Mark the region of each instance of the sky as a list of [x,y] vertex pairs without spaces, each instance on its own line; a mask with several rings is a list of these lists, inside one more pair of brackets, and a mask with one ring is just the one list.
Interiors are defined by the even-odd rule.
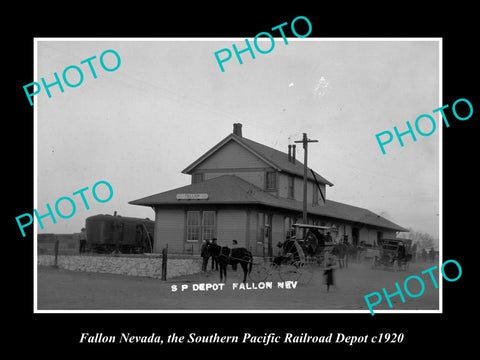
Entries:
[[[76,213],[69,219],[57,218],[56,225],[45,217],[43,231],[37,224],[39,233],[78,233],[88,216],[117,212],[121,215],[154,218],[153,209],[127,204],[133,200],[189,184],[191,177],[180,172],[231,132],[234,123],[242,123],[245,137],[287,153],[287,145],[301,139],[303,133],[320,142],[310,144],[308,165],[335,185],[326,189],[328,199],[366,208],[404,227],[439,236],[439,169],[441,122],[431,111],[441,106],[439,42],[435,39],[371,40],[339,40],[312,38],[288,38],[288,45],[279,37],[272,51],[266,55],[255,51],[255,60],[247,52],[242,54],[243,65],[234,56],[223,64],[225,72],[221,71],[213,54],[236,43],[239,50],[245,47],[245,38],[195,40],[191,39],[67,40],[37,39],[37,64],[35,81],[54,82],[54,71],[61,77],[66,66],[75,65],[82,69],[84,80],[77,88],[64,85],[64,93],[52,85],[50,99],[43,88],[34,98],[36,117],[36,208],[40,215],[47,213],[46,204],[53,206],[59,197],[68,196],[76,201]],[[406,120],[414,126],[416,117],[427,113],[437,120],[437,130],[430,136],[418,136],[415,143],[408,134],[403,137],[406,146],[401,147],[396,139],[386,146],[383,155],[374,136],[382,131],[407,130]],[[94,200],[91,191],[94,184],[102,180],[110,183],[114,193],[111,200],[102,204]],[[107,72],[99,64],[100,54],[111,49],[119,54],[122,62],[116,71]],[[85,208],[80,197],[71,193],[89,186],[85,194],[90,210]],[[113,68],[117,61],[110,52],[103,57],[107,67]],[[91,62],[98,76],[94,79],[88,65],[80,61],[96,56]],[[72,84],[80,81],[75,71],[70,69],[67,77]],[[68,201],[62,201],[60,208],[66,214],[71,212]],[[432,128],[427,121],[418,124],[425,133]],[[296,157],[303,160],[303,150],[298,145]],[[99,186],[99,198],[106,198],[103,188]],[[271,45],[268,40],[259,46],[266,49]]]

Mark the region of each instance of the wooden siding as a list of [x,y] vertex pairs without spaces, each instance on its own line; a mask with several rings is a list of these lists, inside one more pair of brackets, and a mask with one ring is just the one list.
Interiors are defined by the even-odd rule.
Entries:
[[231,246],[234,239],[237,240],[239,246],[246,247],[246,230],[247,216],[246,209],[223,209],[217,211],[217,236],[219,245],[224,246]]
[[395,238],[396,236],[396,232],[394,231],[384,231],[383,234],[383,238]]
[[[396,232],[394,231],[384,231],[380,229],[374,227],[364,226],[365,227],[360,227],[359,236],[359,243],[364,242],[371,245],[378,245],[377,242],[378,233],[379,231],[383,232],[383,238],[395,238],[396,236]],[[351,241],[351,236],[349,236],[349,241]]]
[[174,253],[180,253],[184,251],[185,218],[185,211],[182,209],[156,209],[154,240],[154,252],[160,253],[164,247],[168,244],[168,251]]
[[[279,197],[288,198],[288,191],[289,181],[289,177],[288,175],[283,173],[279,173],[278,176],[278,191]],[[295,179],[295,181],[298,181],[298,179]]]
[[257,171],[245,171],[241,169],[225,169],[223,170],[217,170],[214,172],[205,172],[205,180],[211,179],[223,175],[235,175],[250,183],[251,183],[260,188],[263,189],[265,188],[265,168]]
[[[257,243],[257,234],[259,230],[258,213],[268,213],[272,216],[271,225],[271,237],[272,255],[276,256],[278,252],[277,243],[285,240],[286,229],[285,224],[285,217],[288,213],[273,211],[266,211],[256,207],[242,207],[237,209],[231,208],[216,208],[216,235],[218,239],[218,244],[222,246],[231,246],[234,239],[238,241],[239,245],[251,250],[254,256],[267,256],[268,248],[266,243]],[[201,242],[186,242],[186,210],[182,208],[172,208],[156,209],[155,227],[154,252],[159,253],[168,244],[169,253],[187,253],[200,254]],[[337,242],[343,241],[344,235],[348,235],[348,241],[353,244],[352,228],[356,226],[359,230],[358,244],[363,241],[369,244],[376,244],[378,231],[383,231],[383,238],[391,238],[396,236],[396,231],[387,231],[372,227],[355,224],[338,220],[316,218],[315,224],[337,227],[338,232],[331,232],[332,239]]]
[[209,157],[195,168],[195,172],[200,172],[204,169],[214,169],[249,168],[255,168],[268,166],[268,165],[242,146],[232,140],[222,147],[222,150],[216,152]]
[[246,230],[246,248],[253,252],[256,247],[257,239],[258,214],[258,211],[249,208],[248,213],[248,227]]
[[[278,173],[278,197],[288,198],[288,184],[290,175],[286,173]],[[298,201],[303,201],[303,178],[297,177],[299,176],[294,176],[294,199]],[[318,185],[311,181],[307,181],[307,202],[312,205],[313,199],[313,189]],[[325,198],[326,198],[326,189],[325,184],[320,184],[320,187]],[[321,195],[318,193],[318,205],[324,205],[324,203]]]

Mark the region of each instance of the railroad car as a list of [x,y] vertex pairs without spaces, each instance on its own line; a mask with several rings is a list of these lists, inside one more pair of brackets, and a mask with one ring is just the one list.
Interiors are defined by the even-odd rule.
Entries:
[[153,252],[153,244],[154,222],[148,218],[142,219],[143,218],[126,217],[115,215],[96,215],[86,218],[87,248],[91,251],[101,253],[111,253],[115,252],[128,253],[136,253]]

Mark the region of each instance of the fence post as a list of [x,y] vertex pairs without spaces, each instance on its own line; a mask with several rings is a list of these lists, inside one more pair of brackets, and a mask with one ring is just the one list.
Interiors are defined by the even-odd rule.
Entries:
[[53,267],[56,268],[58,268],[58,259],[59,245],[59,241],[60,240],[56,239],[54,247],[54,252],[55,258]]
[[168,243],[165,248],[162,249],[162,269],[161,280],[166,280],[167,278],[167,262],[168,254],[167,256],[168,250]]

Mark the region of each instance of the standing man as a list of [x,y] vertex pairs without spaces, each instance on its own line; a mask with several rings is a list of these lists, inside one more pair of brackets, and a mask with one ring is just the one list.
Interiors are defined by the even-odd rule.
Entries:
[[415,263],[416,259],[417,245],[417,243],[415,242],[412,247],[411,250],[412,257],[412,261],[414,261]]
[[87,238],[85,230],[85,228],[83,228],[82,227],[81,232],[79,237],[80,243],[79,253],[84,253],[86,249],[86,242]]
[[202,245],[201,249],[200,254],[203,259],[202,264],[202,272],[205,272],[206,270],[209,258],[209,240],[206,240]]
[[212,258],[212,264],[211,269],[214,270],[218,270],[218,256],[220,255],[221,247],[221,246],[217,244],[217,238],[212,238],[211,243],[209,247],[209,251],[210,255]]

